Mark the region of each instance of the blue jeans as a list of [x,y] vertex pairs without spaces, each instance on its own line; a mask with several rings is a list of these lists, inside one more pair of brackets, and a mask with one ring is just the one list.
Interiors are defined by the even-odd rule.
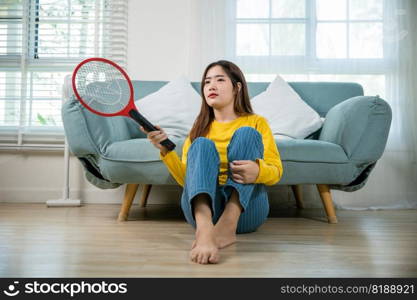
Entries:
[[[189,149],[187,156],[187,163],[185,183],[181,199],[181,207],[188,223],[196,227],[193,211],[192,202],[195,197],[200,194],[206,194],[210,197],[213,220],[213,225],[217,222],[224,210],[227,202],[230,199],[233,189],[237,190],[239,200],[243,210],[238,221],[237,233],[246,233],[255,231],[261,225],[266,221],[269,211],[269,205],[267,192],[264,184],[241,184],[236,182],[232,179],[230,170],[228,167],[228,179],[224,185],[219,185],[218,178],[220,166],[220,160],[218,152],[213,141],[203,137],[199,137],[194,140]],[[254,161],[258,158],[263,158],[264,148],[261,134],[252,127],[240,127],[234,134],[227,148],[227,157],[229,163],[235,160],[250,160]]]

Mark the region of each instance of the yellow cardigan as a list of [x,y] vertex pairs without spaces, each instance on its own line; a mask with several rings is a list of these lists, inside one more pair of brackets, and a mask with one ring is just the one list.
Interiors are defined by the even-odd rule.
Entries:
[[[213,120],[208,133],[206,137],[214,142],[220,158],[219,184],[224,185],[227,180],[228,161],[227,160],[227,147],[235,131],[240,127],[247,126],[254,128],[261,134],[264,147],[264,159],[256,159],[260,168],[258,176],[255,183],[261,183],[267,185],[272,185],[278,182],[282,176],[283,172],[282,163],[280,157],[272,132],[266,119],[259,115],[253,114],[246,116],[242,116],[230,122],[220,122]],[[191,144],[189,135],[184,142],[181,161],[176,151],[170,151],[164,156],[160,153],[160,157],[167,167],[170,173],[181,186],[184,186],[186,170],[187,154]]]

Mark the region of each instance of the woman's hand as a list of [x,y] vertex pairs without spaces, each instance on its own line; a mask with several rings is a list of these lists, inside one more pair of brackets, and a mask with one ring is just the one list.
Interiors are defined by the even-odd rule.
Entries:
[[168,138],[168,137],[164,131],[160,126],[156,125],[154,126],[159,130],[157,131],[151,131],[149,132],[145,131],[143,127],[141,126],[140,125],[140,130],[145,133],[152,144],[161,151],[162,155],[164,156],[169,152],[167,148],[164,146],[160,144],[160,142]]
[[229,164],[232,175],[232,178],[235,182],[243,184],[247,184],[254,183],[256,180],[258,176],[259,172],[259,166],[257,162],[256,161],[246,160],[235,160]]

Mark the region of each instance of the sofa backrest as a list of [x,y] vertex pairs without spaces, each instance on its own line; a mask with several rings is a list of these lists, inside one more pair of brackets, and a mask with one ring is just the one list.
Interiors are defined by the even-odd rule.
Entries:
[[[98,151],[105,151],[106,147],[113,142],[125,140],[133,138],[140,138],[147,137],[138,129],[138,125],[132,119],[121,117],[103,118],[94,114],[83,108],[81,104],[73,97],[62,106],[62,114],[66,133],[72,152],[80,156]],[[355,83],[315,82],[290,82],[290,84],[303,100],[319,113],[321,116],[325,116],[331,107],[351,97],[363,95],[363,90],[361,86]],[[133,84],[135,92],[135,99],[140,99],[159,90],[168,81],[141,81],[135,80]],[[248,84],[250,97],[256,96],[267,88],[270,83],[264,82],[250,82]],[[80,134],[80,128],[84,130],[89,130],[94,140],[87,139],[88,135]],[[199,92],[200,82],[193,82],[192,85],[197,92]],[[308,138],[317,139],[318,133],[317,132]]]
[[[318,112],[323,118],[331,108],[341,102],[352,97],[364,95],[362,86],[356,83],[334,82],[289,82],[290,86],[295,90],[306,103]],[[169,82],[165,81],[146,81],[134,80],[133,83],[135,94],[135,100],[140,99],[159,90],[163,86]],[[259,94],[267,89],[269,82],[248,82],[249,93],[251,98]],[[200,82],[192,82],[193,88],[200,94]]]

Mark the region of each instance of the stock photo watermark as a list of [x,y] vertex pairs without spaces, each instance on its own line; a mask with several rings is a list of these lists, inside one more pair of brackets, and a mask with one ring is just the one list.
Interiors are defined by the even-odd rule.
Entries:
[[10,297],[14,297],[20,294],[30,295],[49,294],[55,294],[68,295],[73,297],[79,294],[127,294],[127,283],[108,283],[104,281],[93,283],[83,281],[70,283],[56,282],[41,282],[34,280],[35,281],[22,283],[21,285],[19,281],[14,281],[3,290],[3,294]]

